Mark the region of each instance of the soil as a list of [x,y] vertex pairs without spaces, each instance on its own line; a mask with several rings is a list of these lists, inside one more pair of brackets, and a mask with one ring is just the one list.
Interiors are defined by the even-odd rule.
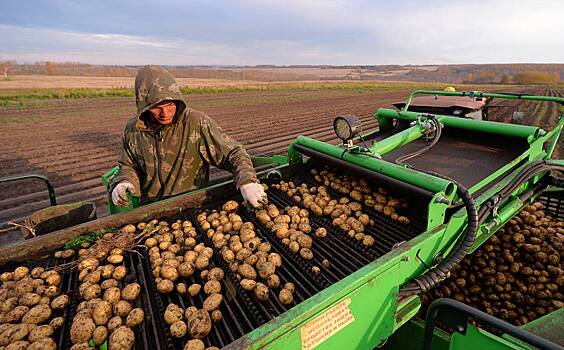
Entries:
[[[92,201],[98,206],[98,216],[106,215],[107,194],[101,183],[100,176],[117,164],[124,124],[135,114],[135,104],[132,98],[93,98],[73,100],[48,100],[35,103],[30,107],[0,109],[1,141],[4,146],[0,158],[0,176],[34,173],[47,175],[53,183],[59,204],[81,201]],[[322,91],[206,94],[186,96],[190,106],[206,112],[216,120],[230,136],[243,143],[250,155],[268,155],[285,153],[289,144],[299,135],[305,135],[332,143],[338,142],[332,130],[332,120],[338,114],[356,114],[363,122],[363,130],[369,130],[377,126],[372,114],[380,107],[391,107],[391,103],[406,98],[410,91],[367,92],[322,90]],[[19,222],[31,213],[49,205],[47,192],[44,184],[36,180],[0,184],[0,223],[11,221]],[[537,107],[537,103],[514,100],[509,102],[494,101],[493,105],[505,105],[493,110],[489,119],[510,122],[512,112],[516,107],[525,113],[524,123],[550,128],[556,125],[558,106]],[[525,92],[563,96],[564,91],[554,89],[530,88]]]

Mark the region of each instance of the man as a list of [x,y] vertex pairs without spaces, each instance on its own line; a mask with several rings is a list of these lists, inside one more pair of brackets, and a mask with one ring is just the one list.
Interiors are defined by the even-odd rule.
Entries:
[[119,162],[120,172],[111,180],[110,189],[112,201],[117,206],[128,206],[127,192],[140,197],[141,204],[147,204],[171,196],[206,186],[209,179],[209,164],[232,172],[234,176],[234,183],[245,201],[256,207],[266,200],[266,194],[258,181],[249,156],[241,145],[225,134],[215,121],[202,112],[189,108],[186,103],[173,76],[163,68],[156,66],[145,66],[138,72],[135,83],[137,115],[127,123],[123,137],[123,147]]

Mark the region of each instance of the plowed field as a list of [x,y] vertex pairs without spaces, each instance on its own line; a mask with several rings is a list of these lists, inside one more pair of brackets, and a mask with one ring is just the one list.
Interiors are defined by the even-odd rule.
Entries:
[[[40,173],[48,176],[54,184],[59,203],[87,200],[96,202],[99,216],[106,214],[106,189],[101,185],[100,176],[115,165],[121,142],[121,134],[126,121],[134,115],[134,101],[130,98],[92,98],[73,100],[47,100],[29,107],[9,108],[0,109],[0,142],[4,145],[0,154],[0,176],[28,173]],[[325,90],[317,91],[205,94],[189,96],[188,100],[191,107],[204,111],[216,119],[228,134],[243,143],[251,155],[268,155],[285,152],[290,142],[298,135],[307,135],[324,141],[335,142],[335,137],[332,131],[332,119],[339,114],[355,114],[363,120],[363,128],[367,130],[377,125],[371,115],[380,107],[390,107],[391,103],[405,98],[410,91],[375,92],[338,91]],[[14,184],[0,184],[0,226],[7,221],[19,221],[32,212],[49,205],[48,196],[43,184],[34,180]],[[493,103],[507,105],[492,112],[492,119],[510,122],[512,109],[516,107],[525,112],[527,124],[537,125],[549,128],[556,124],[558,107],[548,103],[543,107],[539,104],[519,101],[503,102],[497,101]],[[534,88],[525,91],[563,96],[563,91],[551,89]]]

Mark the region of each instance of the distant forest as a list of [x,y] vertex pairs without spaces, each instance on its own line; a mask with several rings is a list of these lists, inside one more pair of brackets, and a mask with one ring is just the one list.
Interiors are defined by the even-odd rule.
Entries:
[[[380,80],[467,83],[524,84],[559,84],[564,77],[564,64],[461,64],[459,65],[376,65],[354,66],[304,65],[280,66],[267,65],[251,66],[166,66],[174,76],[182,78],[222,79],[237,80],[274,81],[322,80]],[[0,78],[9,79],[10,75],[32,75],[101,76],[121,76],[134,77],[139,66],[96,65],[70,62],[61,63],[49,62],[38,62],[30,64],[19,64],[14,61],[0,62]]]

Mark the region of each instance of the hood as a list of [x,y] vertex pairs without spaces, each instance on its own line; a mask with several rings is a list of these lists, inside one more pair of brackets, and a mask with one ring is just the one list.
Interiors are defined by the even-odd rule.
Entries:
[[186,104],[175,79],[170,73],[160,66],[144,66],[138,71],[135,81],[135,91],[137,110],[137,118],[141,119],[142,114],[157,104],[166,100],[175,101],[177,105],[177,110],[176,115],[180,115],[186,108]]

